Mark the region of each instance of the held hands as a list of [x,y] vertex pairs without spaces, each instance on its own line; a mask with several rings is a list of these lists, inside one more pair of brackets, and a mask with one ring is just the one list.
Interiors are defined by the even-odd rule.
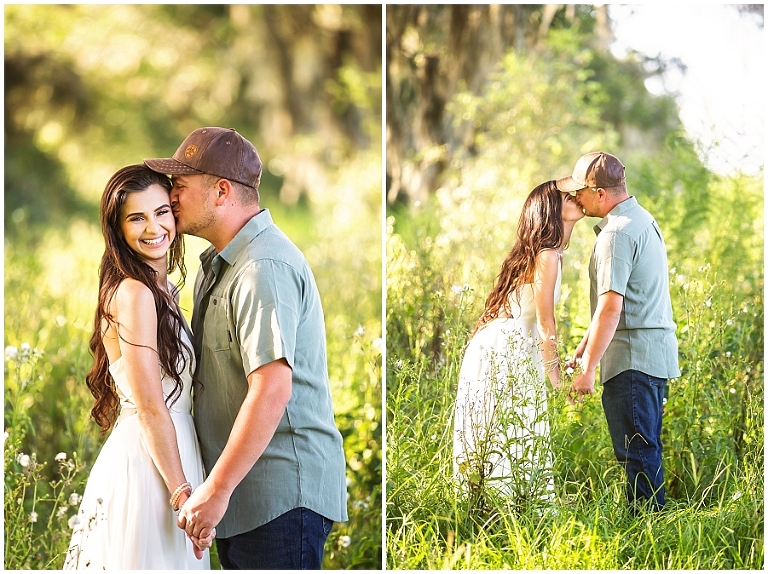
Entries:
[[573,358],[566,362],[565,366],[569,369],[574,369],[577,373],[569,390],[567,396],[568,400],[572,405],[577,402],[581,403],[585,395],[593,394],[596,374],[595,369],[583,370],[584,363],[583,356],[587,342],[586,338],[578,345]]
[[228,506],[229,497],[215,491],[207,480],[196,489],[193,493],[183,504],[180,511],[177,526],[185,531],[197,548],[209,548],[215,535],[215,525],[220,522]]
[[[215,536],[215,527],[207,538],[197,538],[188,535],[193,544],[193,552],[196,559],[202,560],[203,556],[204,550],[211,547]],[[180,508],[183,506],[190,496],[187,492],[183,492],[177,501]]]
[[596,373],[594,369],[589,371],[583,371],[575,376],[567,397],[571,404],[580,403],[583,401],[584,395],[593,394],[594,392],[594,385]]

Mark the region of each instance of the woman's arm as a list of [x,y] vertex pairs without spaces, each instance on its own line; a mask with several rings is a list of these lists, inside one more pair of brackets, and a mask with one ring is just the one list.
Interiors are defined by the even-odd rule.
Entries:
[[557,339],[554,309],[555,288],[560,266],[560,257],[556,250],[548,249],[537,254],[534,275],[534,302],[536,311],[538,332],[542,342],[542,354],[545,370],[554,388],[559,388],[560,375],[559,358],[557,347]]
[[[150,455],[165,483],[170,495],[178,486],[186,481],[180,459],[175,428],[164,399],[157,349],[157,318],[154,299],[150,290],[141,282],[131,279],[125,279],[118,288],[114,300],[114,314],[119,336],[118,341],[125,365],[127,377],[134,399],[142,434]],[[182,496],[181,503],[187,498]]]

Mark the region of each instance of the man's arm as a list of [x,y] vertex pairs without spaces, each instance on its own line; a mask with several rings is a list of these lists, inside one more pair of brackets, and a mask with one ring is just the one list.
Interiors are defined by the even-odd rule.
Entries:
[[578,400],[581,401],[584,394],[593,394],[597,366],[614,336],[620,319],[623,306],[623,296],[615,291],[608,291],[599,296],[595,312],[589,327],[587,340],[582,357],[582,372],[575,377],[570,392],[576,392],[579,396]]
[[292,392],[292,369],[284,358],[262,365],[248,376],[248,391],[236,418],[224,450],[203,484],[196,489],[184,505],[179,516],[178,526],[192,536],[198,537],[205,536],[220,522],[226,511],[232,492],[250,470],[262,454],[271,440],[285,411]]

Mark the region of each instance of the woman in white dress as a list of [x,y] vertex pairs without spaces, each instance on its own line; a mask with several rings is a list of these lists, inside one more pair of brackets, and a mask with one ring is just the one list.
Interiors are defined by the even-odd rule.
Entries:
[[504,261],[466,351],[461,367],[454,413],[454,475],[476,496],[491,491],[519,499],[549,499],[553,492],[545,381],[547,377],[554,388],[559,388],[560,373],[554,308],[560,296],[562,254],[569,241],[574,225],[585,216],[572,196],[557,190],[554,180],[536,186],[525,201],[517,230],[517,239]]
[[168,273],[179,267],[184,277],[182,237],[177,235],[169,197],[171,181],[140,164],[122,168],[110,178],[101,200],[101,225],[106,247],[99,270],[99,296],[90,346],[95,362],[85,380],[96,401],[91,413],[104,434],[115,425],[93,465],[75,523],[63,569],[208,569],[211,538],[190,540],[176,525],[176,512],[203,479],[200,451],[191,414],[191,390],[194,356],[187,325],[178,307],[178,288],[168,280]]

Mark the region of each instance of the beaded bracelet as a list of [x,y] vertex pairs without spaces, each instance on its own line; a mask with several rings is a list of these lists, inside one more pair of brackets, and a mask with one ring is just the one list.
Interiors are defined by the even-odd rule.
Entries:
[[174,511],[178,511],[177,505],[180,497],[185,492],[190,496],[192,492],[192,488],[190,482],[184,482],[177,487],[172,494],[170,498],[170,505]]

